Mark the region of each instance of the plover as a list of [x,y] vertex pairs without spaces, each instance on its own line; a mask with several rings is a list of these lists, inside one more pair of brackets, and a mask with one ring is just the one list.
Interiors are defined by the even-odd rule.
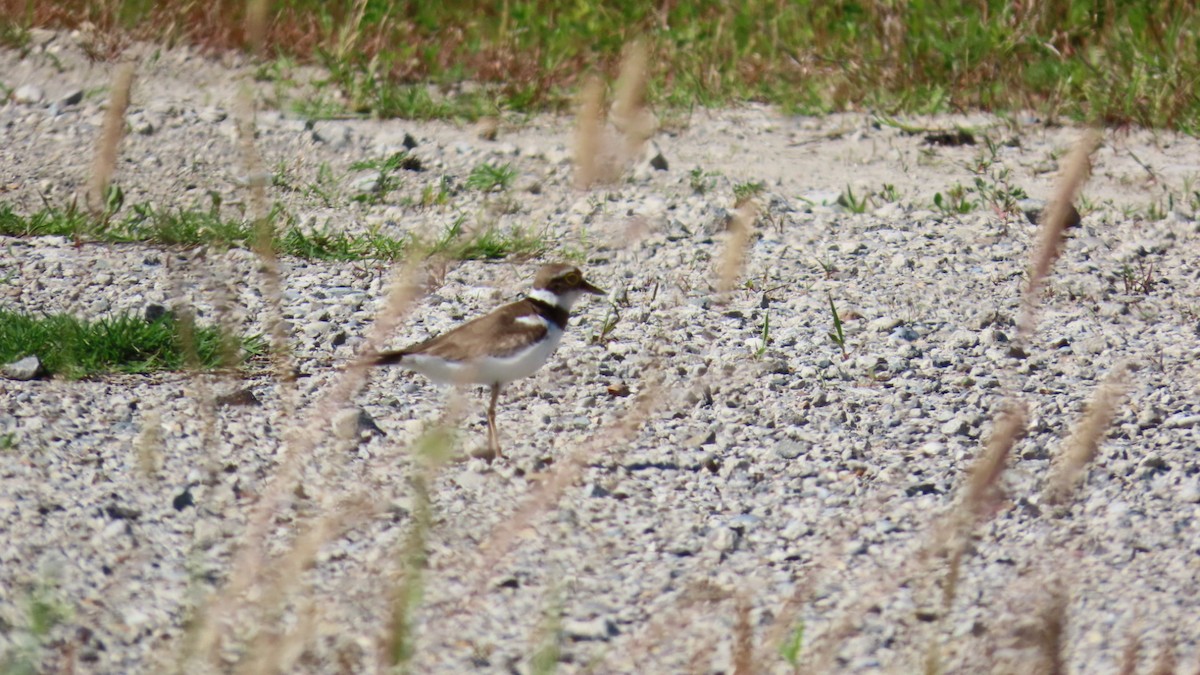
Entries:
[[382,366],[397,365],[444,384],[481,384],[490,386],[491,396],[487,417],[489,448],[496,457],[501,456],[495,414],[499,394],[506,384],[535,373],[556,350],[567,326],[571,308],[585,294],[605,295],[604,291],[588,282],[576,266],[564,264],[546,264],[539,270],[531,290],[523,299],[500,307],[447,332],[400,350],[382,352],[375,363]]

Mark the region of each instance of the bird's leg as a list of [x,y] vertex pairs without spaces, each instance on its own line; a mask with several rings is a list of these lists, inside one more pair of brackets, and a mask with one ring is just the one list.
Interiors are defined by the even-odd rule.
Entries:
[[489,441],[489,446],[496,458],[503,457],[498,439],[498,434],[495,417],[497,403],[501,388],[500,384],[493,384],[491,388],[491,396],[487,419],[488,423]]

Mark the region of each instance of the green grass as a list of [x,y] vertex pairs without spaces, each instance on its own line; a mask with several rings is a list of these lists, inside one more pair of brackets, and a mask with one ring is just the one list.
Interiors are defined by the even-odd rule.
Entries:
[[[0,205],[0,236],[62,236],[77,240],[113,243],[140,243],[164,246],[212,246],[252,249],[255,239],[254,224],[220,217],[216,210],[159,210],[146,205],[135,205],[125,219],[93,218],[80,210],[49,207],[28,215],[19,214],[7,205]],[[438,253],[457,259],[498,259],[510,256],[527,257],[545,251],[549,244],[545,237],[520,228],[504,229],[490,227],[469,236],[461,218],[438,241],[427,243],[408,236],[394,237],[374,230],[358,234],[349,234],[329,227],[305,230],[292,224],[280,229],[274,244],[277,253],[312,260],[357,261],[374,259],[388,261],[397,260],[410,253]]]
[[422,167],[419,159],[410,155],[406,152],[397,152],[386,158],[359,161],[352,164],[350,168],[355,171],[374,171],[379,174],[373,189],[355,196],[353,200],[371,204],[380,204],[391,191],[397,189],[400,184],[399,170],[421,171]]
[[764,192],[765,188],[765,184],[760,181],[754,181],[735,184],[733,187],[733,191],[736,203],[740,204],[748,200],[756,198]]
[[541,235],[517,228],[505,231],[495,227],[489,227],[472,234],[467,234],[465,230],[465,218],[459,218],[444,232],[442,237],[431,245],[430,252],[461,260],[496,259],[512,256],[521,257],[533,257],[544,253],[548,247],[548,241]]
[[198,327],[192,331],[171,313],[167,313],[150,322],[134,314],[124,314],[89,322],[66,314],[37,315],[0,309],[0,363],[7,363],[32,355],[37,356],[46,372],[74,379],[107,372],[142,373],[185,368],[191,358],[188,343],[194,344],[195,357],[203,369],[223,366],[224,354],[240,351],[245,356],[263,353],[263,342],[259,337],[235,338],[214,327]]
[[843,323],[835,304],[831,294],[828,297],[834,330],[827,334],[830,339],[840,350],[843,362],[849,359],[849,355],[846,346],[846,340],[843,327]]
[[465,183],[466,187],[483,192],[490,192],[503,191],[509,189],[515,179],[517,171],[508,164],[496,165],[489,163],[484,163],[475,167],[467,178]]
[[15,631],[9,631],[10,648],[0,656],[0,672],[4,675],[35,675],[41,671],[38,666],[41,658],[41,653],[49,640],[51,631],[59,624],[70,619],[73,614],[72,609],[61,596],[56,586],[52,582],[45,581],[40,583],[30,591],[26,599],[24,624]]
[[[1200,95],[1191,83],[1200,68],[1200,12],[1193,3],[1158,0],[1102,3],[1064,0],[1030,4],[991,0],[963,4],[932,0],[750,1],[732,4],[710,0],[668,3],[526,0],[397,4],[376,0],[283,0],[272,4],[265,49],[269,59],[323,64],[330,73],[314,102],[298,103],[315,116],[338,116],[327,89],[338,88],[348,102],[345,113],[415,118],[476,117],[501,111],[565,110],[589,71],[614,76],[625,45],[640,37],[650,49],[650,101],[665,107],[717,106],[749,100],[776,103],[789,112],[817,113],[843,109],[871,109],[887,113],[927,113],[965,109],[1026,110],[1108,124],[1135,124],[1195,131],[1200,127]],[[100,32],[92,51],[105,58],[131,37],[181,40],[216,49],[241,48],[244,0],[214,0],[212,11],[198,11],[194,3],[90,0],[0,0],[0,40],[20,47],[31,26],[77,27],[86,20]],[[265,67],[258,77],[281,82],[288,76]],[[468,80],[483,86],[464,89],[455,85]]]

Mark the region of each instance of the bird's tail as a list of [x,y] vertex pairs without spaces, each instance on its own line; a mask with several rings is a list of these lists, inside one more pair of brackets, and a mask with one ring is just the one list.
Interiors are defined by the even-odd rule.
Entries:
[[396,350],[394,351],[387,351],[379,353],[373,364],[376,365],[383,366],[390,365],[395,365],[400,363],[407,352],[403,350]]

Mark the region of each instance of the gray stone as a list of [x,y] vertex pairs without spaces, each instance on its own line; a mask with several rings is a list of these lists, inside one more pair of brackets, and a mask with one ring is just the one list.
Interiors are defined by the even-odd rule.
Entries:
[[900,319],[895,317],[885,317],[887,316],[874,319],[867,324],[868,330],[875,332],[889,332],[900,326],[904,322]]
[[342,124],[323,122],[315,125],[312,134],[313,140],[335,149],[339,149],[348,145],[352,139],[352,133],[349,127]]
[[1168,418],[1163,423],[1163,427],[1171,429],[1182,429],[1191,428],[1200,424],[1200,415],[1188,415],[1174,415]]
[[569,639],[575,641],[607,641],[619,634],[617,627],[611,620],[603,617],[598,617],[588,620],[565,619],[562,624],[563,634]]
[[198,111],[197,116],[202,121],[211,124],[215,124],[224,121],[228,116],[226,111],[220,108],[209,106]]
[[732,552],[737,545],[740,536],[736,530],[728,527],[719,527],[714,530],[710,536],[710,542],[713,548],[722,553]]
[[77,88],[69,90],[59,98],[58,102],[60,106],[65,107],[77,105],[82,102],[84,95],[83,89]]
[[36,104],[41,102],[44,98],[45,94],[42,88],[33,84],[26,84],[18,87],[11,92],[12,100],[18,103],[25,104]]
[[3,372],[6,377],[10,379],[26,381],[31,380],[39,376],[43,370],[40,361],[37,356],[31,355],[7,364],[3,366]]
[[362,194],[378,192],[382,175],[380,171],[370,171],[354,179],[351,185],[352,190]]
[[792,440],[779,441],[775,448],[775,453],[780,459],[789,460],[794,460],[807,453],[812,444],[806,441]]
[[943,434],[948,436],[963,435],[967,435],[971,428],[970,421],[963,417],[956,417],[942,424],[940,430]]

